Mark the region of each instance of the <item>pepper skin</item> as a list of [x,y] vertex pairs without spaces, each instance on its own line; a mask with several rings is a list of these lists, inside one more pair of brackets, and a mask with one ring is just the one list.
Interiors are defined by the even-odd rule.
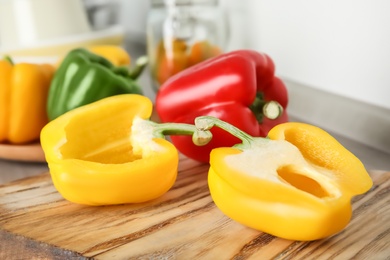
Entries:
[[11,60],[0,60],[0,143],[22,144],[39,140],[40,132],[42,128],[48,121],[46,109],[47,98],[50,84],[54,71],[54,66],[47,64],[41,64],[19,63],[14,65]]
[[84,49],[75,49],[68,53],[60,65],[54,76],[50,86],[48,99],[47,110],[50,121],[66,112],[78,107],[85,105],[109,96],[132,93],[137,94],[142,94],[141,89],[130,75],[128,69],[124,67],[116,67],[106,59]]
[[[162,122],[193,123],[196,117],[206,115],[216,117],[233,125],[254,136],[265,136],[272,127],[288,120],[286,109],[288,101],[287,91],[283,82],[274,75],[275,67],[270,57],[264,54],[248,50],[241,50],[223,54],[200,63],[177,74],[166,81],[159,90],[156,97],[156,110]],[[208,145],[200,147],[193,146],[190,138],[183,136],[172,136],[172,141],[182,154],[193,159],[208,163],[211,150],[217,147],[229,147],[239,142],[237,138],[219,129],[211,129],[214,136]],[[273,114],[277,114],[276,119],[267,118],[263,109],[270,103],[274,104]]]
[[197,138],[195,126],[181,125],[157,124],[147,119],[152,115],[152,103],[147,97],[133,94],[124,94],[105,98],[70,111],[50,122],[44,127],[41,133],[41,142],[55,187],[64,198],[75,203],[89,205],[107,205],[129,203],[139,203],[154,199],[162,195],[171,188],[177,176],[178,160],[178,151],[172,144],[163,138],[166,132],[189,134],[194,134],[194,139],[199,139],[199,143],[206,142],[212,137],[210,133]]
[[[372,187],[372,181],[360,160],[345,148],[335,139],[320,128],[302,123],[285,123],[274,127],[269,133],[267,138],[254,138],[239,130],[230,127],[229,132],[239,136],[243,143],[231,148],[218,148],[212,151],[208,179],[211,196],[220,210],[229,217],[247,226],[285,239],[306,241],[319,239],[333,235],[345,228],[349,222],[352,214],[351,198],[356,195],[364,193]],[[212,119],[202,119],[208,121],[208,128],[215,123]],[[227,130],[229,127],[221,126]]]
[[[92,46],[87,48],[87,50],[95,54],[103,57],[113,64],[115,66],[130,66],[132,60],[129,54],[125,49],[120,46],[116,45],[94,45]],[[56,67],[59,67],[63,60],[64,59],[59,59],[57,63]]]
[[123,48],[119,46],[115,45],[96,45],[88,48],[88,50],[107,59],[108,60],[115,66],[129,66],[131,63],[131,58],[127,51]]

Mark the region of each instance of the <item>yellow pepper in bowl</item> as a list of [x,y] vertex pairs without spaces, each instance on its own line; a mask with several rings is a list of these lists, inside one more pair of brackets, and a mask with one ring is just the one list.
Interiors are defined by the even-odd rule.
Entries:
[[188,134],[194,136],[194,140],[201,145],[211,138],[209,133],[204,134],[202,130],[199,137],[195,125],[177,124],[158,124],[149,120],[152,113],[152,102],[145,96],[134,94],[123,94],[105,98],[74,109],[62,115],[50,122],[41,130],[41,142],[50,171],[51,176],[55,187],[63,197],[71,202],[88,205],[105,205],[143,202],[154,199],[162,195],[170,189],[175,181],[177,175],[178,159],[178,152],[174,146],[164,138],[164,134]]
[[372,181],[361,161],[345,148],[335,139],[322,129],[311,125],[300,123],[284,123],[273,127],[266,138],[255,138],[229,124],[215,118],[205,116],[196,119],[197,128],[208,130],[215,125],[231,133],[243,142],[231,148],[216,148],[211,152],[208,182],[212,198],[221,211],[234,220],[247,226],[282,238],[294,240],[316,240],[335,234],[348,225],[352,214],[351,198],[356,195],[364,193],[372,187]]
[[40,140],[39,139],[41,128],[48,122],[48,117],[46,111],[46,105],[49,88],[54,71],[54,66],[47,64],[20,63],[14,64],[8,56],[6,59],[0,60],[0,143],[22,144]]

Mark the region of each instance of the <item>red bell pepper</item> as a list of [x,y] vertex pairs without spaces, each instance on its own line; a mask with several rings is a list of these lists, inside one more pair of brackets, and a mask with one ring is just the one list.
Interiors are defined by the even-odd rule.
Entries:
[[[168,79],[160,88],[156,97],[156,110],[162,122],[193,123],[196,117],[206,115],[216,117],[233,125],[253,136],[266,136],[269,130],[277,124],[288,121],[286,109],[288,101],[288,94],[284,83],[274,75],[275,67],[270,57],[265,54],[250,50],[240,50],[223,54],[200,63],[185,70]],[[179,151],[188,157],[203,162],[208,162],[211,150],[217,147],[229,147],[240,142],[240,140],[219,129],[212,129],[213,137],[212,141],[205,146],[198,147],[193,144],[189,136],[171,136],[172,141]],[[276,119],[271,119],[267,117],[276,117]],[[266,104],[270,104],[266,110]]]

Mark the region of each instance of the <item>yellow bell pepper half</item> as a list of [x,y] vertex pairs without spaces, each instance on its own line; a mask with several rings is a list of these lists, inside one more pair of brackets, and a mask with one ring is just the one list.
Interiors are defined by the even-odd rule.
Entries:
[[154,199],[162,195],[170,189],[175,181],[177,175],[178,161],[178,152],[172,144],[163,138],[165,132],[192,134],[196,129],[194,125],[173,124],[176,130],[169,124],[158,124],[148,120],[152,112],[152,102],[146,97],[134,94],[123,94],[109,97],[72,110],[49,122],[43,129],[41,133],[41,142],[55,187],[64,198],[75,203],[89,205],[105,205],[143,202]]
[[320,239],[335,234],[348,225],[352,214],[351,198],[356,195],[361,194],[369,190],[372,185],[372,181],[361,161],[345,148],[335,139],[323,130],[317,127],[301,123],[286,123],[278,125],[269,132],[268,138],[254,138],[226,123],[209,117],[202,117],[197,119],[196,125],[201,129],[209,129],[214,125],[219,126],[241,139],[243,143],[231,148],[216,148],[211,153],[208,180],[211,195],[218,208],[229,217],[249,227],[286,239],[306,241]]
[[10,59],[0,60],[0,143],[21,144],[39,140],[40,132],[43,127],[48,121],[46,110],[47,97],[50,84],[54,71],[54,66],[47,64],[41,64],[23,63],[13,64]]

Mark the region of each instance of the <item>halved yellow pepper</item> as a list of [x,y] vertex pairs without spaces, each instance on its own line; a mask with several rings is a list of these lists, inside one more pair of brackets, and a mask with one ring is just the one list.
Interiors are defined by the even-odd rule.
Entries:
[[[152,102],[146,97],[134,94],[124,94],[109,97],[72,110],[49,122],[43,129],[41,133],[41,142],[50,170],[51,177],[56,188],[64,198],[72,202],[87,205],[104,205],[142,202],[154,199],[162,195],[171,188],[177,176],[178,160],[178,153],[175,147],[163,138],[165,134],[194,134],[197,130],[193,125],[177,124],[158,124],[148,120],[152,113]],[[208,136],[204,142],[208,142]]]
[[351,197],[368,191],[372,185],[372,181],[361,161],[345,148],[335,139],[322,129],[311,125],[300,123],[286,123],[278,125],[270,131],[267,138],[255,138],[222,121],[208,117],[199,117],[196,124],[199,128],[208,130],[215,125],[224,129],[241,139],[243,143],[231,148],[218,148],[212,151],[211,155],[208,181],[211,194],[214,201],[221,211],[234,220],[247,226],[282,238],[294,240],[316,240],[335,234],[344,228],[349,222],[352,214]]
[[0,60],[0,142],[16,144],[22,144],[38,140],[42,128],[48,121],[46,110],[47,97],[50,84],[54,71],[54,66],[47,64],[41,64],[23,63],[13,64],[10,59]]

